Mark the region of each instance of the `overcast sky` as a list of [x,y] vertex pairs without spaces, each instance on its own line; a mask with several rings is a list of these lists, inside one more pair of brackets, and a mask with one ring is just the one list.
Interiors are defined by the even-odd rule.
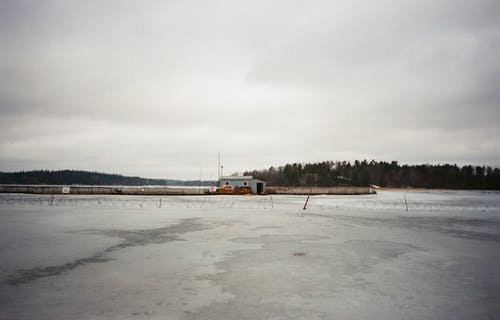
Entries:
[[199,179],[217,179],[217,154],[221,151],[225,174],[295,162],[366,159],[397,160],[401,163],[443,163],[500,165],[500,0],[347,1],[164,1],[49,1],[1,0],[0,8],[0,171],[43,169],[79,169],[162,178]]

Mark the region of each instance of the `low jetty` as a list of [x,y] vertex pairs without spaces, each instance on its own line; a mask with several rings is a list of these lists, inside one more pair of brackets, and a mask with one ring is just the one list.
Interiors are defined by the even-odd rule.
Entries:
[[[0,185],[0,193],[50,194],[113,195],[203,195],[226,194],[244,194],[242,193],[233,193],[217,192],[215,187],[186,187],[164,186],[100,186],[78,185]],[[267,186],[265,194],[294,195],[357,195],[376,194],[375,188],[367,187],[343,186],[333,187],[283,187]]]
[[69,186],[61,185],[0,185],[0,193],[17,193],[40,194],[59,194],[104,195],[199,195],[210,194],[212,193],[209,187],[184,187],[162,186],[95,186],[73,185]]
[[357,195],[376,194],[375,188],[369,187],[345,186],[329,187],[278,187],[268,186],[266,190],[267,194],[297,195]]

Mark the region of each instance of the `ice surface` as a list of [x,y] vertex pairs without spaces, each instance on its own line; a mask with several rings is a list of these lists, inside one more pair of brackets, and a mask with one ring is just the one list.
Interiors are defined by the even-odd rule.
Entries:
[[381,191],[378,195],[356,196],[312,196],[306,210],[302,210],[306,196],[184,196],[176,197],[35,195],[0,194],[0,319],[491,319],[499,318],[500,308],[500,193],[472,191]]

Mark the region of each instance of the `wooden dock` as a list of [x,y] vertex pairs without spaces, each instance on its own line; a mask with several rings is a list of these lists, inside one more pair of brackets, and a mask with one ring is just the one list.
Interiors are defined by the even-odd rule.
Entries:
[[376,194],[375,189],[370,187],[345,186],[329,187],[281,187],[267,186],[266,190],[268,194],[296,195],[323,195],[321,194],[330,195],[357,195]]
[[204,188],[192,187],[193,188],[166,186],[99,186],[77,185],[0,185],[0,193],[16,193],[39,194],[55,194],[108,195],[202,195],[211,193],[209,187]]

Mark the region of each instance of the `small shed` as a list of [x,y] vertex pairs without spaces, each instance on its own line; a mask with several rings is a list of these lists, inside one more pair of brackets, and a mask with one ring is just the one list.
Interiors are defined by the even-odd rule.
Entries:
[[242,187],[250,187],[253,193],[257,194],[261,194],[266,192],[266,182],[261,180],[255,179],[251,176],[222,176],[219,182],[219,186],[232,186],[233,188]]

